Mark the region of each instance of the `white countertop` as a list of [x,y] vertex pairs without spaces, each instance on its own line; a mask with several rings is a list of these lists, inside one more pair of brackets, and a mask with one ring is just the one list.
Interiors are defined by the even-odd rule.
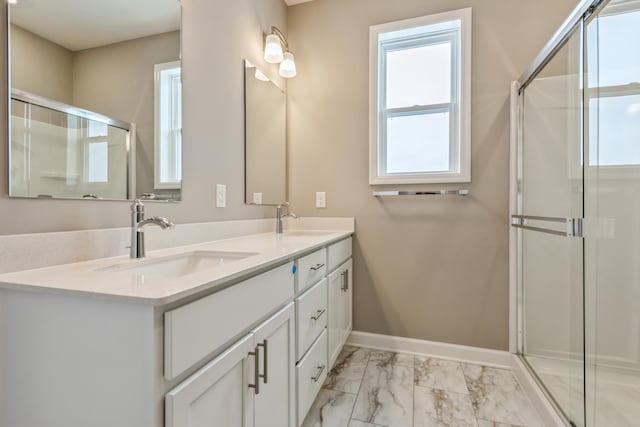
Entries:
[[164,305],[206,290],[212,290],[229,282],[248,276],[294,259],[301,254],[343,239],[353,234],[353,230],[331,230],[321,234],[295,235],[268,233],[250,235],[228,239],[152,251],[147,250],[146,262],[151,259],[198,251],[253,252],[257,254],[214,269],[204,270],[181,277],[154,277],[134,275],[126,271],[108,272],[98,270],[117,265],[140,263],[142,260],[132,260],[125,256],[113,257],[4,274],[0,275],[0,289],[9,289],[34,292],[46,292],[67,293],[104,298],[120,301],[159,305]]

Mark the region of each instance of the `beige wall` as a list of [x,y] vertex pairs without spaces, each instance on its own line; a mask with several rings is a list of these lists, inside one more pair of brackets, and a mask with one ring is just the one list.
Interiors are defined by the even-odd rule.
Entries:
[[[290,8],[288,18],[292,49],[296,54],[299,75],[289,84],[290,106],[290,187],[293,210],[298,214],[319,216],[355,216],[356,236],[354,247],[354,326],[356,330],[498,349],[508,349],[508,203],[509,173],[508,154],[509,83],[520,75],[574,6],[576,0],[401,0],[318,0]],[[449,197],[378,199],[372,197],[368,179],[368,85],[369,25],[473,6],[472,119],[472,171],[471,196],[467,198]],[[315,191],[327,191],[328,209],[314,209]]]
[[74,105],[104,114],[110,117],[136,124],[137,141],[136,154],[136,190],[137,194],[157,192],[154,187],[154,64],[176,61],[180,59],[180,33],[176,31],[127,41],[96,48],[76,52],[74,56]]
[[[183,12],[183,28],[184,164],[183,202],[179,204],[150,204],[146,211],[152,215],[164,215],[179,223],[185,223],[216,220],[266,217],[274,215],[273,208],[244,206],[243,129],[243,57],[267,69],[262,60],[263,34],[274,24],[286,31],[286,8],[282,0],[238,0],[227,2],[214,2],[207,0],[182,0]],[[6,234],[129,226],[129,202],[27,200],[7,199],[7,146],[0,153],[0,234]],[[215,183],[227,184],[227,208],[219,209],[215,207]],[[0,123],[0,135],[6,133],[6,118]],[[6,117],[5,105],[1,104],[0,117]],[[2,10],[1,25],[6,22]]]
[[73,104],[73,53],[65,48],[13,24],[11,28],[12,61],[12,86],[21,90],[37,94],[68,104]]

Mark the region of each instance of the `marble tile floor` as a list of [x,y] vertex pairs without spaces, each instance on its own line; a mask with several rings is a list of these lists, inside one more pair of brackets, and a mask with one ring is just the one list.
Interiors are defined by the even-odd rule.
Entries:
[[[587,410],[587,424],[598,427],[637,427],[640,423],[640,376],[637,371],[599,367],[590,367],[590,372],[587,391],[594,405]],[[574,419],[581,420],[584,402],[584,388],[582,375],[583,364],[578,361],[546,358],[542,357],[528,356],[527,359],[559,406]]]
[[345,346],[302,426],[305,427],[504,427],[544,427],[511,371],[433,358]]

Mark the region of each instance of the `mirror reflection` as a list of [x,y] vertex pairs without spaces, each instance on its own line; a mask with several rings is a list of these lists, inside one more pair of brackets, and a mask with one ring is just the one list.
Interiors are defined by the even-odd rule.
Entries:
[[286,186],[286,95],[284,91],[268,78],[266,74],[249,61],[245,61],[245,159],[246,189],[245,200],[247,204],[266,205],[276,205],[287,201]]
[[182,112],[180,42],[181,7],[178,0],[100,1],[96,0],[18,0],[9,8],[10,70],[10,196],[19,197],[130,199],[136,197],[164,200],[180,200],[182,167]]

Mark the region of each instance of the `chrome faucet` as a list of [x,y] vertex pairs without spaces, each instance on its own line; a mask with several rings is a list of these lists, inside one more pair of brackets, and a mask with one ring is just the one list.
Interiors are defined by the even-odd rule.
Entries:
[[145,258],[145,249],[144,228],[148,225],[156,225],[163,229],[170,229],[174,227],[174,223],[164,217],[154,217],[146,219],[144,217],[144,205],[140,199],[136,199],[131,206],[131,216],[132,222],[131,235],[130,258],[135,259]]
[[297,219],[297,215],[293,213],[289,213],[285,214],[283,212],[285,206],[289,206],[289,202],[285,202],[278,205],[277,206],[277,214],[276,233],[278,234],[282,234],[283,232],[283,218],[289,217],[295,219]]

